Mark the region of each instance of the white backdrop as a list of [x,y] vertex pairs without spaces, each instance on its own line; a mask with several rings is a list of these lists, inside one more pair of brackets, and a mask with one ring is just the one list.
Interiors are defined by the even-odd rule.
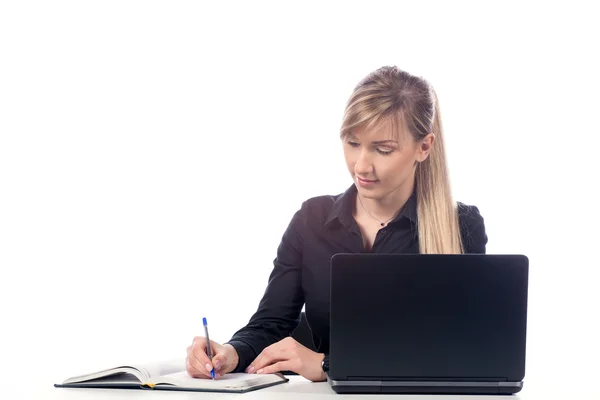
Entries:
[[251,317],[264,290],[281,235],[302,201],[315,195],[340,193],[351,183],[343,161],[338,132],[345,102],[354,86],[368,71],[391,63],[430,80],[440,96],[455,198],[478,206],[485,219],[489,237],[488,253],[522,253],[531,257],[527,379],[541,384],[565,377],[598,377],[599,333],[597,172],[599,64],[594,36],[600,35],[591,8],[573,0],[552,5],[529,2],[369,2],[351,3],[300,2],[284,5],[276,2],[116,1],[8,1],[0,4],[0,285],[2,373],[20,381],[35,373],[37,383],[50,385],[72,375],[121,362],[152,360],[182,355],[194,335],[202,334],[201,317],[208,317],[213,340],[225,341]]

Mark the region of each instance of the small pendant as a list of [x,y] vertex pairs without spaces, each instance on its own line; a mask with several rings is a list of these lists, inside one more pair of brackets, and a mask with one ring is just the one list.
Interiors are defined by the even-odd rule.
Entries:
[[382,222],[381,225],[382,227],[385,226],[385,223]]

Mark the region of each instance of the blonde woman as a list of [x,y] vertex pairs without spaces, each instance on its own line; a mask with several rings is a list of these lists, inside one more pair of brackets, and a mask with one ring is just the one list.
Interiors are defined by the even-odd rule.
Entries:
[[[357,85],[347,104],[341,130],[345,160],[354,183],[341,195],[316,197],[305,201],[293,217],[282,238],[265,293],[256,311],[247,325],[234,334],[230,341],[223,345],[211,341],[212,363],[207,356],[205,337],[196,337],[187,349],[187,372],[193,377],[210,378],[213,367],[218,376],[230,372],[266,373],[292,371],[312,381],[326,381],[324,367],[329,349],[329,267],[331,256],[340,252],[411,253],[484,253],[487,240],[483,219],[477,208],[454,201],[450,190],[439,105],[435,92],[427,81],[397,68],[385,66],[371,73]],[[298,325],[303,305],[317,352],[295,341],[290,334]]]

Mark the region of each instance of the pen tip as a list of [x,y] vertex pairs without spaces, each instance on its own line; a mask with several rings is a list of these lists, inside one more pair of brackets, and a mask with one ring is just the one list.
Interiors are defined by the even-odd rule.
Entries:
[[207,325],[207,321],[205,317],[203,317],[203,325]]

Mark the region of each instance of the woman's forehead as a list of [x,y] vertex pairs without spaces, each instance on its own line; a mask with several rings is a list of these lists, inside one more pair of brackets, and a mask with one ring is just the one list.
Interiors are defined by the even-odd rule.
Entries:
[[372,124],[372,126],[361,126],[351,132],[350,136],[353,136],[362,141],[368,141],[370,142],[391,140],[400,143],[405,141],[408,137],[405,129],[399,118],[392,118],[388,117],[383,119],[378,123]]

